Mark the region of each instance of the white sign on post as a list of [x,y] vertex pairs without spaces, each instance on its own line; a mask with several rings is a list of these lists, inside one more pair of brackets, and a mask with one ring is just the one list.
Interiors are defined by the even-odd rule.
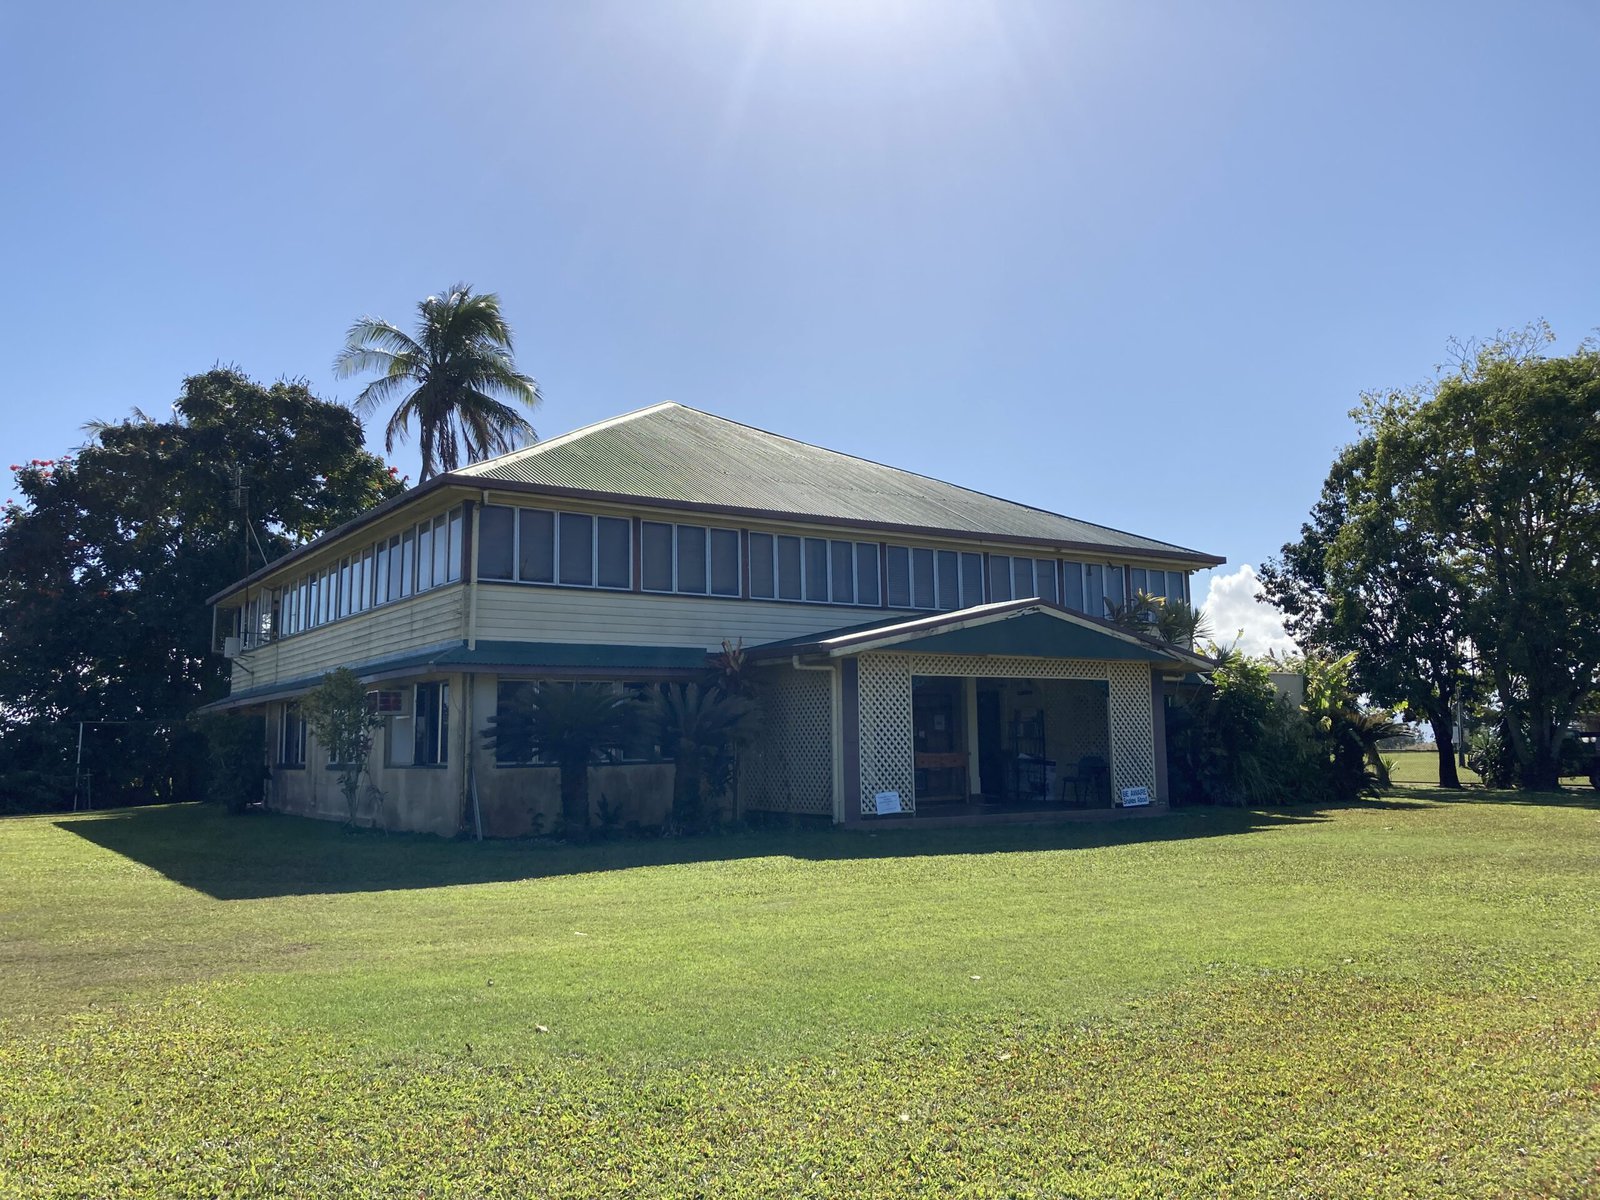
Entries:
[[1120,807],[1134,807],[1149,806],[1152,802],[1148,787],[1128,787],[1120,790]]
[[877,815],[895,814],[903,812],[899,791],[884,791],[875,794],[875,806]]

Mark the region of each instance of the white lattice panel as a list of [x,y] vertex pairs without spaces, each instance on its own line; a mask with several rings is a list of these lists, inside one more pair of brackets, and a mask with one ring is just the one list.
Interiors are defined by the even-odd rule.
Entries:
[[1147,787],[1155,796],[1154,749],[1150,667],[1137,663],[1107,663],[1110,690],[1112,759],[1113,782],[1116,788]]
[[757,697],[761,710],[761,734],[745,754],[743,774],[746,807],[760,810],[823,815],[833,815],[832,676],[826,673],[785,669],[764,673]]
[[904,810],[914,811],[914,796],[911,657],[903,654],[880,653],[859,655],[860,753],[861,787],[859,801],[863,815],[876,813],[875,798],[880,791],[898,791]]
[[[1155,786],[1150,670],[1147,664],[1022,657],[882,653],[861,655],[861,730],[862,812],[870,813],[877,790],[898,789],[908,809],[914,807],[911,684],[913,675],[987,678],[1090,679],[1108,683],[1111,774],[1114,788]],[[872,680],[872,699],[869,703],[869,675]]]

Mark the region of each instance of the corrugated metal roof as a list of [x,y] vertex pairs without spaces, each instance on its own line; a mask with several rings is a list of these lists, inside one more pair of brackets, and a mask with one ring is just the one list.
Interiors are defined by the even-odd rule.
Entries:
[[672,402],[614,418],[454,472],[456,477],[769,512],[779,515],[1057,542],[1069,547],[1138,551],[1220,562],[1215,556],[1009,501],[910,472],[784,437]]

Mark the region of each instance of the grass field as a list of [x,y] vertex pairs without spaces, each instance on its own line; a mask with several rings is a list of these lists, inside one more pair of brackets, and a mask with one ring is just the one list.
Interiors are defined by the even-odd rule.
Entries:
[[384,837],[280,816],[237,818],[189,807],[0,821],[0,1195],[11,1196],[1237,1196],[1600,1196],[1600,818],[1592,793],[1553,798],[1415,788],[1380,802],[1326,812],[1199,811],[1119,824],[883,833],[775,832],[573,848]]
[[[1439,770],[1436,751],[1429,750],[1408,750],[1385,755],[1392,765],[1392,783],[1404,787],[1423,787],[1438,786]],[[1465,766],[1458,766],[1458,778],[1464,785],[1473,786],[1481,785],[1481,777]],[[1593,791],[1587,777],[1572,777],[1563,780],[1563,786],[1578,791]]]

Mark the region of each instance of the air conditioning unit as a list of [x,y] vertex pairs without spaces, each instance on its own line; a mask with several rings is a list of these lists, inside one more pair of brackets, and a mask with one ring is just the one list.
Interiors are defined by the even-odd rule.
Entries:
[[238,658],[242,650],[242,639],[238,636],[226,636],[223,641],[223,655],[230,659]]
[[385,716],[405,714],[408,689],[380,689],[367,692],[369,711]]

